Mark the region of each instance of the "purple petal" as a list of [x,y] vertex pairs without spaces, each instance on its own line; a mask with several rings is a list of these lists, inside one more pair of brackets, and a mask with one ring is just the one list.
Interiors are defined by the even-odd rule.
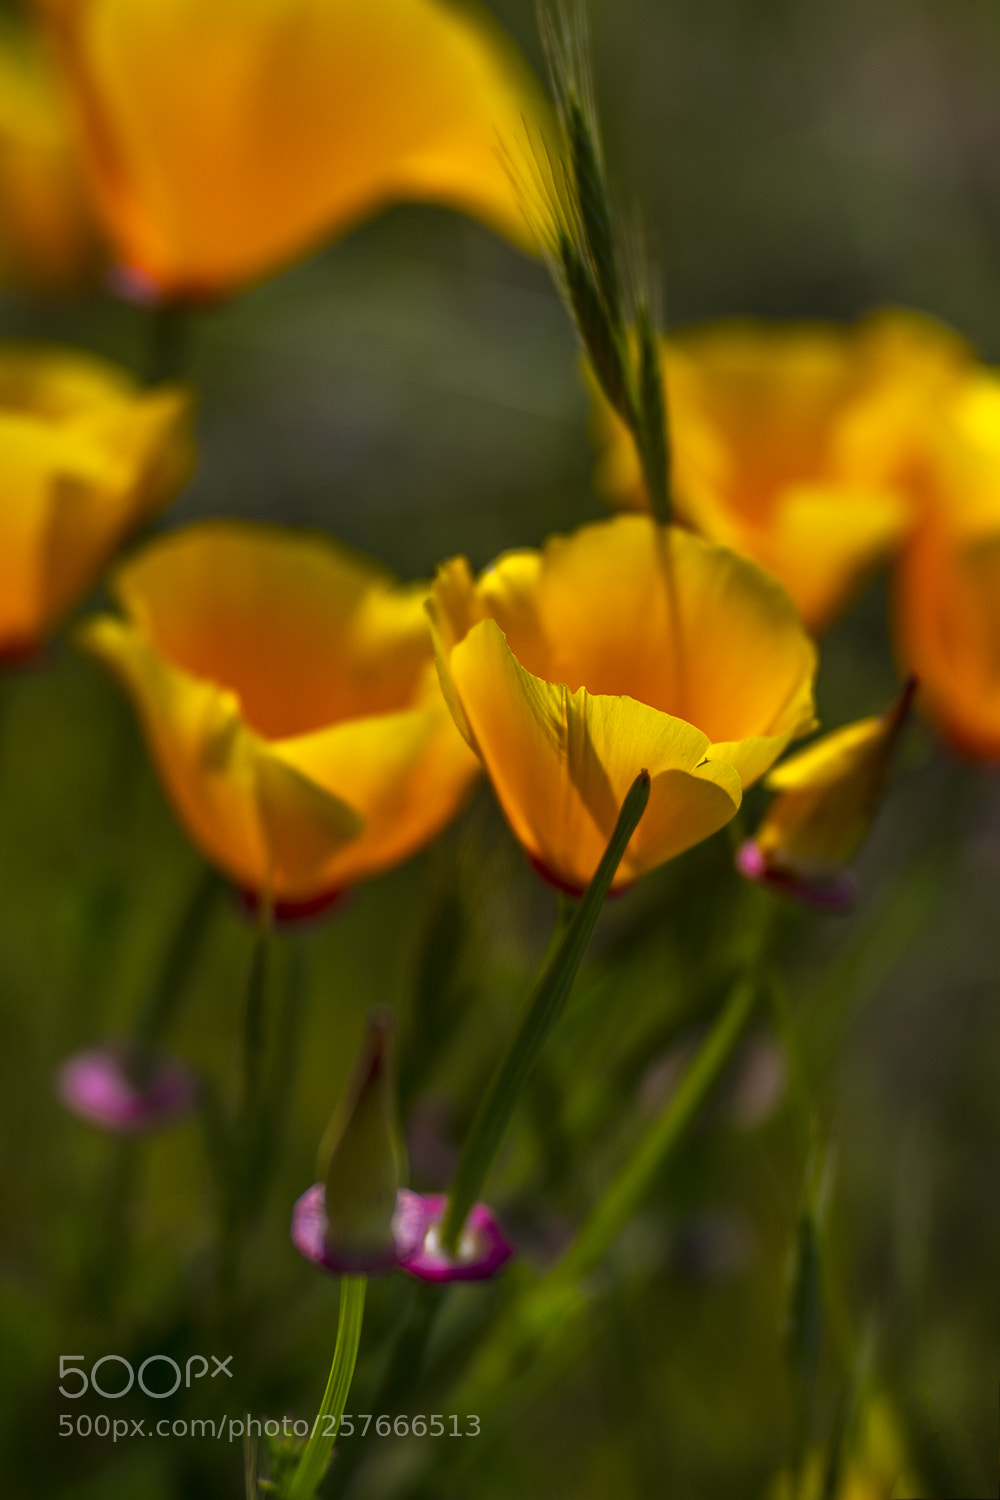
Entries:
[[142,1076],[129,1068],[126,1050],[120,1046],[105,1046],[74,1055],[62,1066],[57,1077],[57,1091],[65,1106],[76,1115],[108,1130],[125,1133],[152,1130],[171,1123],[191,1110],[197,1101],[198,1083],[194,1074],[182,1062],[166,1057],[155,1058]]
[[365,1251],[354,1248],[340,1250],[327,1244],[328,1221],[325,1206],[325,1184],[317,1183],[303,1193],[293,1207],[291,1234],[293,1244],[306,1259],[334,1275],[353,1274],[376,1275],[392,1269],[418,1248],[424,1237],[426,1222],[424,1199],[404,1189],[398,1192],[391,1225],[392,1243]]
[[[400,1257],[401,1267],[419,1278],[435,1282],[484,1280],[493,1277],[513,1254],[513,1247],[503,1233],[493,1212],[484,1204],[476,1204],[469,1214],[455,1256],[447,1255],[440,1242],[440,1227],[445,1215],[447,1200],[446,1195],[431,1195],[421,1199],[424,1209],[424,1228],[420,1243],[408,1256]],[[408,1198],[417,1198],[421,1195],[407,1193]]]

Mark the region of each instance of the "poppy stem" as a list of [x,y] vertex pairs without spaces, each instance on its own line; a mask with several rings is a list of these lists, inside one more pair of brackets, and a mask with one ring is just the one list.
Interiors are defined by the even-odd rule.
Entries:
[[451,1190],[441,1237],[445,1252],[454,1255],[468,1214],[478,1198],[516,1104],[545,1041],[563,1009],[615,873],[649,800],[650,774],[643,769],[627,794],[610,840],[596,871],[554,950],[549,955],[524,1008],[519,1025],[467,1134]]
[[178,380],[183,374],[187,361],[189,322],[190,314],[187,309],[173,303],[157,303],[148,312],[148,338],[146,359],[148,383],[152,385]]
[[[420,1280],[414,1288],[414,1293],[399,1333],[391,1349],[381,1382],[371,1400],[372,1410],[392,1416],[405,1409],[406,1398],[415,1387],[423,1371],[428,1346],[449,1288]],[[353,1443],[341,1452],[326,1487],[327,1500],[336,1500],[346,1492],[359,1464],[365,1458],[365,1447],[360,1443]]]
[[351,1386],[360,1342],[367,1284],[367,1277],[348,1275],[341,1278],[339,1318],[335,1350],[326,1389],[303,1454],[284,1494],[284,1500],[312,1500],[327,1468],[335,1446],[336,1436]]
[[754,1011],[761,988],[757,974],[741,976],[731,990],[722,1011],[669,1102],[584,1225],[554,1275],[562,1283],[574,1284],[595,1267],[640,1205],[660,1171],[690,1127],[734,1055]]
[[131,1048],[134,1080],[140,1083],[152,1063],[155,1053],[177,1012],[216,909],[217,898],[224,887],[212,866],[204,865],[189,893],[161,964],[146,994],[134,1027]]

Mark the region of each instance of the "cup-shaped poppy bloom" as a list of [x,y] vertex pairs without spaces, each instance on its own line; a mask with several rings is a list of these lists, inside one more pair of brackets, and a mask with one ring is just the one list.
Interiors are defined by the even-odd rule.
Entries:
[[[784,583],[811,629],[825,627],[875,565],[897,546],[911,522],[913,472],[932,410],[965,369],[970,359],[958,336],[917,314],[889,311],[847,329],[815,322],[783,326],[734,321],[691,332],[662,345],[671,439],[673,490],[678,516],[701,533],[758,560]],[[604,451],[597,480],[614,504],[642,509],[646,504],[635,446],[621,420],[603,402],[598,415]]]
[[25,29],[0,26],[0,266],[5,276],[39,291],[65,290],[81,283],[97,264],[97,231],[64,100],[36,39]]
[[920,678],[922,706],[948,739],[962,752],[987,761],[1000,759],[1000,376],[983,371],[968,380],[938,415],[933,460],[927,467],[923,515],[902,556],[897,576],[896,618],[899,655],[905,666]]
[[766,785],[777,793],[753,839],[742,846],[737,856],[737,866],[746,876],[810,904],[837,910],[847,905],[854,895],[854,884],[844,870],[863,844],[879,807],[889,767],[917,685],[912,677],[885,713],[850,724],[828,734],[780,764],[767,776]]
[[812,685],[817,655],[788,594],[754,562],[679,529],[658,527],[644,516],[622,515],[549,540],[542,549],[507,553],[474,581],[464,558],[448,563],[439,570],[430,605],[445,692],[460,727],[483,761],[510,825],[532,860],[558,884],[580,891],[594,875],[632,781],[643,767],[651,773],[650,801],[614,877],[618,888],[715,832],[736,813],[744,788],[763,774],[792,739],[813,725]]
[[141,391],[126,373],[91,356],[65,350],[23,346],[0,347],[0,629],[0,658],[29,654],[87,590],[127,533],[156,512],[186,480],[192,461],[188,394],[175,387]]
[[527,229],[501,155],[525,138],[525,119],[540,115],[539,96],[526,66],[487,14],[435,0],[214,0],[210,6],[199,0],[41,0],[73,103],[97,204],[126,277],[155,296],[217,296],[267,274],[392,201],[411,197],[455,205],[527,243]]
[[239,885],[279,901],[306,902],[394,866],[422,846],[453,816],[478,767],[455,729],[440,693],[424,607],[426,586],[399,584],[374,563],[323,539],[250,523],[214,522],[182,529],[152,543],[117,572],[112,587],[126,617],[100,616],[84,624],[82,640],[116,672],[138,708],[156,765],[181,821],[203,853]]

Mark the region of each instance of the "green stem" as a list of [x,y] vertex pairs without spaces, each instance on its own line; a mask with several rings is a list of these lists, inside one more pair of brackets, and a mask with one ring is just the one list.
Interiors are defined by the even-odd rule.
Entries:
[[[383,1377],[370,1404],[372,1410],[390,1415],[405,1409],[405,1399],[413,1389],[423,1370],[429,1343],[448,1288],[424,1282],[418,1282],[402,1329],[391,1350]],[[339,1457],[326,1489],[330,1500],[343,1495],[364,1456],[364,1444],[357,1442],[348,1446]]]
[[336,1432],[345,1407],[355,1368],[362,1326],[367,1282],[365,1276],[344,1276],[341,1280],[339,1318],[335,1350],[326,1389],[306,1447],[286,1493],[286,1500],[312,1500],[329,1463],[336,1439],[326,1437],[330,1424],[327,1419],[333,1417],[332,1427]]
[[273,964],[272,931],[266,920],[261,920],[256,931],[247,983],[243,1029],[241,1092],[234,1119],[227,1124],[218,1098],[206,1087],[203,1108],[210,1155],[218,1171],[222,1218],[219,1260],[219,1286],[224,1306],[234,1305],[246,1230],[253,1224],[263,1202],[267,1186],[264,1169],[266,1153],[267,1106],[265,1064],[267,1037],[267,999]]
[[522,1090],[543,1045],[563,1009],[617,868],[648,802],[650,783],[649,772],[642,771],[627,794],[608,846],[558,945],[548,958],[526,1004],[520,1024],[474,1118],[465,1141],[449,1197],[449,1204],[442,1231],[444,1250],[454,1255],[467,1216],[479,1195]]
[[219,877],[211,867],[203,866],[185,904],[165,957],[146,995],[133,1031],[132,1046],[135,1073],[140,1074],[148,1068],[156,1049],[167,1032],[183,998],[187,982],[216,909],[216,898],[222,887]]
[[255,940],[247,989],[243,1045],[243,1114],[248,1122],[256,1116],[263,1088],[264,1061],[266,1049],[266,1004],[271,965],[271,929],[263,923],[259,928]]
[[573,1284],[598,1265],[624,1225],[629,1221],[719,1080],[731,1060],[751,1018],[760,988],[756,975],[739,978],[733,988],[722,1011],[669,1102],[580,1231],[577,1238],[548,1281]]
[[147,378],[150,385],[177,380],[181,375],[186,363],[190,313],[186,308],[172,303],[162,303],[151,308],[148,313]]
[[675,1094],[582,1229],[564,1258],[507,1312],[479,1353],[476,1367],[452,1395],[453,1410],[489,1411],[497,1430],[509,1430],[508,1424],[551,1387],[553,1366],[565,1349],[565,1335],[578,1321],[584,1302],[577,1283],[596,1267],[674,1153],[730,1061],[752,1015],[759,987],[755,969],[736,982],[720,1015],[693,1060]]

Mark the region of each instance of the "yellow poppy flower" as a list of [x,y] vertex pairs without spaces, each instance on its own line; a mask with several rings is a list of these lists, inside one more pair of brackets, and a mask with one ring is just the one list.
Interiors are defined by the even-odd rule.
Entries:
[[197,297],[223,293],[274,270],[396,199],[426,199],[460,207],[523,242],[529,237],[500,149],[516,150],[539,107],[527,68],[487,14],[435,0],[211,0],[41,0],[74,104],[95,196],[126,276],[155,294]]
[[0,266],[10,279],[43,291],[68,289],[84,280],[97,261],[97,233],[63,100],[38,43],[26,29],[0,26]]
[[[674,495],[678,516],[706,536],[755,558],[784,582],[811,629],[827,625],[874,564],[894,549],[910,524],[912,468],[931,411],[969,362],[959,337],[918,315],[899,312],[878,315],[851,329],[816,323],[779,326],[742,322],[725,323],[681,336],[663,346],[671,438]],[[621,421],[603,404],[598,413],[604,449],[597,480],[614,504],[632,508],[645,507],[640,470],[631,440]]]
[[508,820],[531,859],[559,884],[579,891],[593,875],[629,787],[642,767],[652,776],[649,804],[615,877],[621,887],[728,823],[740,804],[743,789],[767,770],[791,739],[811,728],[815,651],[785,590],[753,563],[681,530],[657,527],[644,516],[620,516],[547,541],[543,549],[507,553],[474,581],[463,558],[440,568],[430,603],[444,691],[461,730],[483,761]]
[[977,758],[1000,759],[1000,377],[985,370],[968,379],[939,415],[933,459],[927,470],[923,516],[903,555],[898,573],[897,626],[900,657],[921,680],[923,701],[930,716],[959,749]]
[[245,889],[283,902],[304,903],[396,865],[429,840],[453,816],[478,766],[453,726],[438,686],[424,608],[425,586],[401,586],[374,564],[328,541],[247,523],[215,522],[192,526],[157,540],[117,572],[112,587],[126,617],[98,616],[85,624],[81,638],[119,677],[138,709],[156,765],[180,820],[206,856]]
[[126,534],[165,503],[187,477],[192,460],[188,395],[175,387],[143,392],[126,373],[93,357],[66,350],[22,346],[0,347],[0,655],[12,656],[32,651],[87,589]]
[[744,874],[813,904],[835,908],[845,905],[853,897],[853,884],[843,870],[861,846],[876,814],[895,747],[916,689],[916,680],[911,677],[886,713],[850,724],[828,734],[780,764],[767,776],[766,787],[778,792],[753,839],[741,847],[736,864]]

